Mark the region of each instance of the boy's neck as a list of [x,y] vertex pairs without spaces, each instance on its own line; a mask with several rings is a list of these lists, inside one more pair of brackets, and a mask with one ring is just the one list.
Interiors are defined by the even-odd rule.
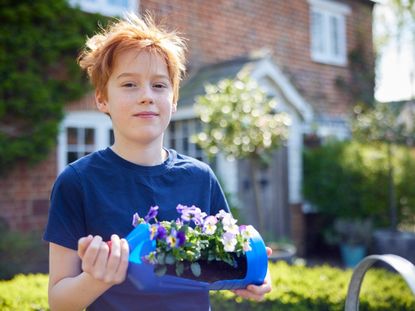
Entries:
[[168,152],[161,146],[153,147],[155,146],[145,146],[147,147],[138,146],[126,148],[122,148],[120,145],[115,143],[111,148],[115,153],[124,159],[128,161],[139,165],[146,166],[153,166],[162,164],[166,160],[168,156]]

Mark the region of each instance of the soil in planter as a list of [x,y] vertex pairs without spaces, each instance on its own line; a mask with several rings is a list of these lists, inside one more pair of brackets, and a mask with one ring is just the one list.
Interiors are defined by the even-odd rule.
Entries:
[[[201,270],[201,275],[197,277],[193,275],[193,274],[190,268],[190,262],[184,262],[184,272],[180,277],[193,280],[211,283],[218,281],[225,280],[243,279],[246,277],[247,269],[247,263],[246,256],[234,256],[235,262],[235,266],[232,266],[225,262],[221,261],[213,261],[201,260],[197,262],[200,264]],[[177,276],[175,269],[175,265],[167,265],[167,275]]]

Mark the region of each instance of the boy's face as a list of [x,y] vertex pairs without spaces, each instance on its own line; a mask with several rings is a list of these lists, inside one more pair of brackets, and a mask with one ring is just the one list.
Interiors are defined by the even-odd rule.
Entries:
[[164,132],[170,121],[172,113],[176,111],[176,105],[173,101],[173,91],[166,63],[160,55],[143,50],[139,52],[132,50],[127,50],[119,54],[115,61],[113,69],[107,84],[106,95],[96,91],[97,108],[101,111],[109,114],[112,120],[115,137],[115,144],[126,146],[137,144],[148,145],[155,142],[161,145]]

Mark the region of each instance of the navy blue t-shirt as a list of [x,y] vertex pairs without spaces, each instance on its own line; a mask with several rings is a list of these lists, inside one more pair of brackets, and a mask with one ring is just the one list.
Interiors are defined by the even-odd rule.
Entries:
[[[144,217],[151,206],[159,206],[158,220],[172,220],[180,217],[175,207],[179,204],[191,206],[195,205],[208,214],[215,214],[222,209],[230,211],[222,190],[214,174],[208,165],[170,149],[168,159],[160,165],[150,167],[137,165],[120,157],[109,148],[90,154],[67,166],[57,179],[52,190],[48,224],[44,236],[44,240],[75,250],[79,239],[90,234],[99,235],[105,240],[110,240],[112,233],[124,237],[133,229],[132,217],[135,212]],[[174,293],[152,294],[140,292],[127,278],[124,283],[112,287],[93,303],[87,310],[181,310],[204,311],[209,310],[209,291]]]

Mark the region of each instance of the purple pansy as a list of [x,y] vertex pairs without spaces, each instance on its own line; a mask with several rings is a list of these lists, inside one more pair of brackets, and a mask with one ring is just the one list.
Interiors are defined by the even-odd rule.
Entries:
[[184,245],[186,241],[186,239],[185,232],[181,231],[178,231],[177,234],[177,246],[180,247]]
[[157,206],[151,206],[149,211],[147,215],[144,218],[145,221],[148,222],[152,219],[153,219],[157,216],[159,207]]
[[167,236],[166,241],[168,243],[169,247],[174,248],[183,246],[186,240],[185,233],[182,231],[177,231],[174,229],[172,229],[170,233],[171,234]]
[[139,213],[135,213],[133,216],[132,225],[135,227],[139,225],[142,221],[142,220],[138,214]]
[[157,229],[157,238],[159,239],[163,239],[167,236],[167,232],[166,228],[161,225],[159,225]]
[[196,206],[193,206],[189,207],[181,209],[181,219],[184,221],[188,222],[193,221],[196,225],[200,225],[199,226],[203,224],[203,220],[207,215],[206,213],[201,211],[200,208],[194,207]]

